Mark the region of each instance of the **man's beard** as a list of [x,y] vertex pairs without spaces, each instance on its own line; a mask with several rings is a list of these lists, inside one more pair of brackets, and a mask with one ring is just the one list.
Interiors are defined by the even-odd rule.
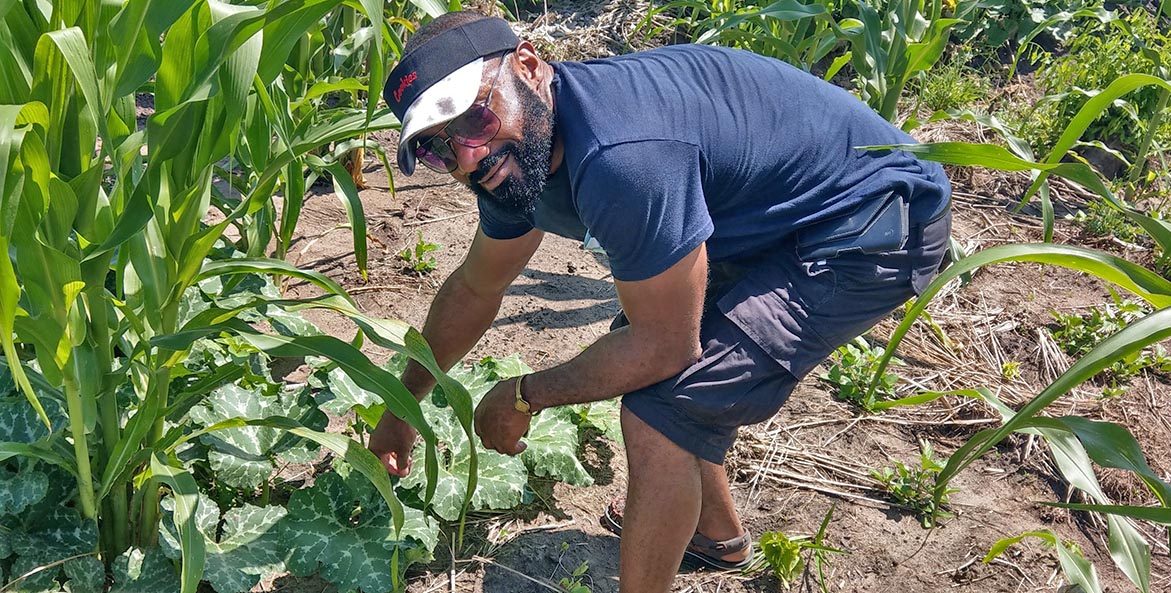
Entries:
[[[508,143],[492,154],[482,160],[477,170],[469,176],[469,185],[477,196],[499,205],[505,210],[524,215],[530,215],[535,211],[541,195],[546,185],[551,164],[554,119],[551,109],[542,102],[534,90],[513,78],[512,83],[520,102],[519,108],[523,118],[521,141]],[[479,184],[498,163],[511,155],[520,173],[506,177],[491,193]]]

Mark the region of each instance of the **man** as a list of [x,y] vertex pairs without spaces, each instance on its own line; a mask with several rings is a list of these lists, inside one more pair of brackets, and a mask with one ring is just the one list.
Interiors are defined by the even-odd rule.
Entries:
[[[949,233],[948,183],[940,167],[899,151],[867,151],[858,147],[913,142],[848,93],[778,61],[741,51],[701,46],[676,46],[585,63],[546,63],[501,20],[463,11],[439,17],[413,35],[383,94],[403,123],[397,158],[401,171],[410,176],[418,162],[467,184],[477,195],[482,223],[467,256],[436,296],[423,331],[442,366],[449,368],[470,350],[494,320],[503,296],[548,231],[576,239],[596,238],[608,255],[623,312],[611,331],[567,363],[495,385],[475,410],[475,428],[485,447],[509,454],[519,454],[532,415],[548,407],[623,396],[621,418],[629,469],[628,495],[608,508],[603,522],[621,534],[620,585],[623,592],[667,592],[682,558],[722,569],[745,565],[751,541],[737,518],[722,462],[740,426],[765,421],[780,407],[800,379],[837,347],[860,334],[925,286],[940,267]],[[369,445],[393,475],[408,473],[415,431],[389,413],[377,427]],[[411,364],[402,381],[421,399],[434,384],[426,370]]]

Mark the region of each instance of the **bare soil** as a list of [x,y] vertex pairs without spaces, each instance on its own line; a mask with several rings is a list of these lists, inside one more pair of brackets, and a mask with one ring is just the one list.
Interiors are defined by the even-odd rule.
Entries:
[[[1063,582],[1054,552],[1031,539],[991,563],[981,561],[997,540],[1034,530],[1051,530],[1077,545],[1096,566],[1106,591],[1136,591],[1110,560],[1102,521],[1039,504],[1070,499],[1070,491],[1055,469],[1043,442],[1015,435],[956,478],[950,508],[955,516],[925,530],[914,515],[893,505],[868,474],[897,460],[917,464],[920,439],[930,441],[940,457],[950,454],[978,430],[999,425],[999,416],[986,405],[956,397],[867,417],[835,399],[817,378],[825,366],[810,374],[783,409],[768,422],[743,430],[727,465],[738,507],[749,531],[812,536],[832,508],[825,543],[848,553],[829,557],[824,586],[830,591],[926,593],[947,590],[962,592],[1059,591]],[[1096,279],[1060,268],[1010,263],[979,272],[967,286],[949,286],[928,310],[952,344],[947,349],[932,329],[920,322],[899,348],[901,393],[986,386],[1017,408],[1069,365],[1046,332],[1053,310],[1067,312],[1112,302],[1106,287]],[[460,185],[421,168],[415,176],[396,179],[393,194],[386,170],[368,161],[361,195],[370,229],[369,279],[359,277],[341,202],[325,190],[307,200],[288,259],[302,267],[317,270],[344,284],[367,314],[400,319],[420,328],[441,281],[461,263],[478,225],[474,196]],[[618,541],[596,521],[608,502],[625,491],[626,475],[624,452],[608,441],[592,439],[582,444],[597,483],[585,489],[533,480],[534,503],[508,513],[472,516],[465,548],[452,556],[450,541],[442,538],[436,561],[411,573],[409,591],[531,592],[558,590],[557,581],[588,561],[584,583],[597,593],[618,591]],[[605,332],[619,305],[604,258],[581,249],[578,243],[550,235],[506,296],[497,320],[466,360],[517,353],[539,370],[564,362]],[[1100,386],[1084,385],[1054,404],[1051,415],[1077,414],[1122,423],[1136,435],[1157,474],[1171,479],[1171,391],[1164,376],[1139,376],[1124,395],[1102,400]],[[951,171],[955,186],[955,238],[969,250],[1041,238],[1039,219],[1009,211],[1027,179],[969,171]],[[683,571],[675,580],[675,591],[782,591],[782,583],[767,570],[750,576]],[[1152,591],[1171,591],[1167,529],[1143,526],[1154,548]],[[436,272],[420,275],[407,270],[396,254],[420,237],[438,245]],[[1103,485],[1119,502],[1151,503],[1140,482],[1128,475],[1106,471]],[[257,590],[322,593],[335,590],[322,580],[281,577]],[[310,319],[335,336],[352,336],[352,325],[317,311]],[[1079,243],[1082,235],[1074,226],[1061,223],[1056,242]],[[816,567],[792,586],[801,591],[819,591]],[[872,330],[871,337],[883,343],[898,321],[891,319]],[[287,288],[293,298],[313,295],[312,286],[294,283]],[[1004,363],[1019,363],[1020,375],[1009,380],[1001,373]],[[393,160],[394,133],[376,136]],[[1054,191],[1071,208],[1078,206],[1076,191]],[[380,362],[388,353],[368,344],[366,354]],[[948,136],[947,129],[923,129],[933,140]],[[1143,253],[1118,251],[1122,255],[1141,260]],[[1121,249],[1109,241],[1095,247]],[[546,15],[544,25],[562,21]]]

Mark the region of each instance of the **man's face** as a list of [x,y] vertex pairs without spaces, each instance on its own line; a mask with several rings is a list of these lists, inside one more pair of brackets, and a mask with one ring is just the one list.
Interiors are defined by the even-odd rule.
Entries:
[[[493,77],[486,80],[476,103],[489,100],[488,106],[500,120],[500,128],[495,137],[485,146],[470,148],[451,140],[447,141],[457,158],[458,166],[452,173],[453,177],[469,186],[478,197],[493,202],[508,210],[523,214],[532,214],[545,186],[550,169],[553,143],[553,116],[551,108],[542,101],[539,95],[512,71],[511,63],[507,58],[516,54],[508,54],[503,61],[498,87],[493,92],[490,88]],[[427,132],[443,137],[445,133],[441,126]]]

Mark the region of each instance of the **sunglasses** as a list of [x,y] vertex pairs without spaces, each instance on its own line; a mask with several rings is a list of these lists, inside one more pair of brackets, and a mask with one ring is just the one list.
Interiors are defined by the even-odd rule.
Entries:
[[489,107],[494,90],[504,64],[505,53],[501,60],[487,96],[483,102],[473,104],[468,110],[448,123],[443,129],[446,134],[445,138],[434,136],[419,142],[415,150],[416,159],[434,171],[441,173],[451,173],[459,167],[451,141],[469,148],[476,148],[486,145],[498,134],[502,121]]

